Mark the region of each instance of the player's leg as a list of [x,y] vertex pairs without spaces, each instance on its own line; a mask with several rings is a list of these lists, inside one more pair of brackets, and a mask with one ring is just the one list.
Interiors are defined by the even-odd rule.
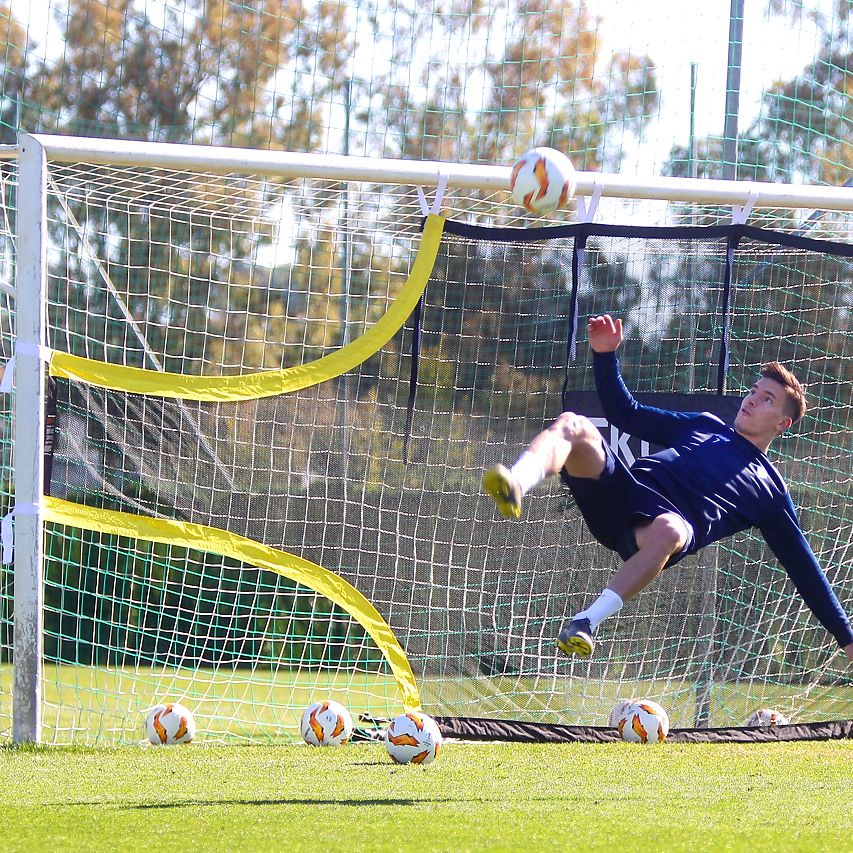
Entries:
[[519,518],[521,514],[521,504],[523,496],[545,478],[558,474],[564,467],[571,476],[595,479],[600,476],[605,464],[605,454],[600,433],[586,417],[570,412],[563,412],[553,423],[534,438],[510,470],[500,464],[487,470],[483,477],[483,488],[494,500],[501,514],[509,518]]
[[638,551],[621,566],[609,581],[608,588],[614,591],[625,601],[631,599],[649,585],[660,573],[670,558],[682,550],[690,538],[691,531],[686,521],[680,516],[674,513],[665,513],[655,518],[650,523],[635,527],[634,533]]
[[686,545],[691,534],[685,520],[675,513],[664,513],[647,524],[635,528],[634,535],[638,549],[617,571],[599,597],[589,607],[575,615],[569,624],[561,631],[557,641],[558,648],[566,654],[587,657],[592,653],[594,646],[593,636],[600,623],[617,612],[625,602],[647,587],[660,573],[670,558]]

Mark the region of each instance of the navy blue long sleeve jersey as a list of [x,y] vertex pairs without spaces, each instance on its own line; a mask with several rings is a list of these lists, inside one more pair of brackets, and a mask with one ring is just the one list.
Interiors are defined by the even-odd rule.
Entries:
[[751,528],[758,528],[807,605],[841,647],[853,642],[852,626],[801,530],[794,507],[783,479],[764,453],[711,413],[672,412],[638,404],[622,381],[615,353],[594,353],[595,384],[606,416],[617,428],[668,449],[637,460],[629,469],[636,479],[668,499],[694,530],[694,542],[687,553],[694,553],[714,541]]

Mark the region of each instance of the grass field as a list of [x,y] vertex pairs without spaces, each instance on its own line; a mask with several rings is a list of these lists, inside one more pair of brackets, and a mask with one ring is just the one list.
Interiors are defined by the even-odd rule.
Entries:
[[226,851],[481,851],[539,850],[830,851],[842,853],[853,850],[853,811],[849,806],[853,740],[815,743],[638,746],[626,744],[589,745],[447,744],[439,759],[427,768],[391,765],[381,744],[364,744],[326,751],[294,746],[191,746],[175,748],[0,748],[0,785],[3,803],[0,848],[5,851]]

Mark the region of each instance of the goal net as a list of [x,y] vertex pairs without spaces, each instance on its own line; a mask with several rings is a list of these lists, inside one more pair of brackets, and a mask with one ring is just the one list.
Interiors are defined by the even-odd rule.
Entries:
[[[285,176],[261,169],[162,163],[140,165],[47,159],[47,343],[51,377],[46,396],[57,417],[44,498],[43,739],[53,743],[140,740],[145,710],[161,701],[180,701],[195,711],[204,740],[295,739],[302,710],[314,699],[335,698],[366,718],[382,719],[419,704],[432,715],[603,726],[616,699],[648,695],[664,704],[675,727],[739,726],[758,707],[772,707],[800,723],[848,718],[853,691],[845,662],[760,539],[745,533],[678,564],[607,625],[591,661],[570,661],[555,654],[554,639],[562,623],[604,586],[616,559],[590,539],[568,492],[555,479],[527,497],[523,523],[503,522],[480,490],[481,471],[491,463],[513,461],[530,437],[562,410],[564,395],[594,388],[582,329],[590,313],[610,312],[626,318],[628,337],[621,360],[628,385],[639,393],[692,393],[725,400],[749,387],[764,360],[790,364],[807,386],[813,412],[774,452],[815,551],[848,612],[853,604],[850,538],[851,261],[849,219],[831,210],[756,207],[750,222],[763,228],[733,230],[728,206],[604,198],[591,224],[565,214],[553,222],[521,218],[504,191],[448,185],[439,216],[425,216],[415,168],[410,182]],[[3,693],[11,689],[13,574],[7,564],[2,586]],[[13,508],[12,395],[5,394],[2,419],[5,515]],[[16,353],[16,302],[3,291],[2,340],[6,360]],[[604,424],[605,437],[625,456],[643,450]],[[12,165],[4,174],[4,198],[26,191]],[[15,238],[8,216],[4,236],[7,267],[15,262]],[[10,702],[2,703],[0,729],[11,730]]]

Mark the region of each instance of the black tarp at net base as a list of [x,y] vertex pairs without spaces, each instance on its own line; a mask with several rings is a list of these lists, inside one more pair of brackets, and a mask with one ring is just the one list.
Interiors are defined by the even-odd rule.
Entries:
[[[478,718],[435,717],[444,738],[477,741],[496,741],[526,743],[561,743],[578,742],[595,743],[618,742],[621,738],[617,730],[611,727],[565,725]],[[725,742],[754,743],[783,741],[826,740],[853,738],[853,720],[834,721],[759,727],[694,728],[671,729],[666,740],[671,743],[721,743]]]

